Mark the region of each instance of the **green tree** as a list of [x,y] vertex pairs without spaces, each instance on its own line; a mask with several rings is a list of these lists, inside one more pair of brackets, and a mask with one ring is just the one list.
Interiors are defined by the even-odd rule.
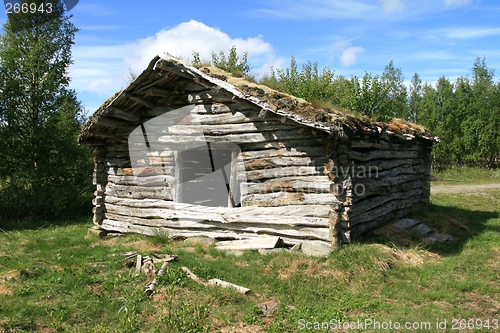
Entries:
[[74,213],[88,204],[92,166],[88,150],[77,146],[76,139],[83,122],[83,109],[78,101],[74,92],[68,88],[70,80],[68,70],[71,63],[71,49],[77,29],[70,21],[70,17],[65,15],[63,3],[59,1],[45,1],[35,0],[38,9],[43,4],[52,8],[51,12],[43,12],[10,14],[0,41],[0,138],[2,142],[0,149],[0,216],[20,219],[26,216],[55,216],[65,212]]
[[409,120],[416,124],[419,120],[419,114],[421,109],[421,105],[423,92],[422,82],[418,74],[416,72],[412,77],[410,89],[410,94],[408,104],[408,111],[410,119]]
[[389,64],[385,68],[381,78],[386,88],[387,93],[386,97],[387,99],[385,111],[386,112],[385,116],[400,118],[405,120],[409,120],[407,100],[407,90],[404,84],[404,76],[400,68],[395,68],[392,59]]
[[[251,68],[248,62],[248,52],[244,52],[243,56],[240,58],[237,53],[236,46],[232,46],[227,57],[223,51],[221,51],[218,56],[215,52],[212,52],[212,66],[220,68],[234,75],[244,76],[248,76],[250,74]],[[195,51],[193,62],[198,63],[200,62],[199,55]]]

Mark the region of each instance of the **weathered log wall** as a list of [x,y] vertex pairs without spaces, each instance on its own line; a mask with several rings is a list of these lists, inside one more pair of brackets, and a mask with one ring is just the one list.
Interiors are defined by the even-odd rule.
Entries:
[[[130,161],[130,156],[138,156],[134,150],[142,148],[127,145],[124,140],[111,143],[101,150],[100,166],[96,176],[103,191],[99,197],[99,214],[94,217],[104,228],[119,231],[132,231],[151,234],[157,227],[166,230],[173,236],[203,235],[226,238],[243,238],[264,234],[277,235],[291,242],[296,242],[306,239],[330,245],[332,238],[330,219],[331,208],[339,207],[340,203],[332,192],[324,167],[329,159],[325,154],[326,134],[315,131],[270,114],[264,116],[257,111],[251,110],[234,111],[223,105],[201,105],[194,107],[189,117],[182,118],[183,125],[176,125],[165,128],[149,128],[147,134],[151,148],[149,152],[141,154],[144,159],[140,161]],[[241,153],[233,165],[236,179],[246,181],[240,184],[241,204],[239,208],[201,206],[178,203],[180,173],[179,152],[171,150],[171,144],[190,143],[198,141],[213,143],[238,143]],[[239,123],[222,123],[236,116]],[[130,165],[141,165],[133,170]],[[199,136],[200,124],[203,136]]]
[[417,139],[405,140],[396,137],[384,136],[377,140],[355,139],[346,145],[346,159],[339,168],[333,168],[334,177],[340,180],[333,182],[340,185],[337,188],[339,199],[343,201],[343,205],[337,213],[335,220],[343,241],[348,242],[355,239],[381,225],[401,217],[417,207],[429,203],[430,187],[430,179],[431,151],[429,143]]

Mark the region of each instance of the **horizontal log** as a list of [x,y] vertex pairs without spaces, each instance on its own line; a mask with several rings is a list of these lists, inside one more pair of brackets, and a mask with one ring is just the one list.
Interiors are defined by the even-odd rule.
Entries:
[[404,151],[385,150],[374,150],[370,151],[362,152],[352,150],[348,152],[349,157],[354,160],[363,162],[376,159],[399,159],[418,158],[422,158],[422,152],[417,150],[411,151],[402,150]]
[[106,218],[120,222],[140,226],[154,228],[161,228],[162,230],[177,231],[175,230],[184,231],[191,230],[195,231],[206,230],[218,232],[223,231],[228,231],[238,233],[244,233],[272,235],[306,239],[318,239],[326,241],[330,241],[330,234],[329,227],[322,227],[312,226],[314,227],[291,226],[283,224],[265,224],[261,225],[256,223],[221,223],[217,224],[214,220],[208,223],[201,221],[189,221],[185,220],[179,221],[175,221],[164,219],[149,219],[112,214],[113,213],[106,213]]
[[240,143],[239,145],[243,151],[258,151],[272,149],[291,149],[298,146],[321,146],[322,142],[320,138],[306,137],[302,139],[293,139],[273,141],[253,143]]
[[156,105],[154,103],[144,99],[138,96],[134,95],[130,93],[125,92],[121,94],[126,98],[134,101],[140,104],[149,108],[154,108]]
[[296,138],[302,136],[303,138],[311,135],[308,133],[302,132],[294,128],[290,130],[283,130],[268,132],[255,133],[233,134],[223,135],[219,136],[209,135],[163,135],[158,138],[158,142],[163,144],[170,143],[175,143],[208,142],[229,143],[233,143],[237,144],[242,143],[251,143],[283,140]]
[[174,171],[174,167],[170,166],[161,167],[157,166],[152,167],[144,167],[128,168],[112,167],[108,169],[108,174],[118,176],[127,176],[146,177],[158,175],[162,175],[175,176]]
[[[228,231],[220,230],[222,231],[204,230],[199,231],[189,230],[179,230],[164,228],[163,230],[167,231],[173,238],[205,237],[223,240],[235,239],[256,239],[262,237],[253,233],[248,233]],[[101,224],[101,228],[110,231],[115,231],[125,233],[138,233],[153,236],[157,228],[147,227],[132,224],[124,222],[120,222],[108,219],[104,219]],[[323,241],[308,237],[295,238],[283,236],[279,236],[288,244],[295,244],[306,240],[311,243],[330,246],[330,241]]]
[[114,196],[124,198],[139,199],[146,198],[150,198],[166,200],[173,200],[173,190],[171,187],[163,186],[157,187],[135,186],[116,185],[111,183],[106,184],[106,195]]
[[248,160],[241,164],[239,171],[261,169],[275,167],[305,166],[318,166],[322,167],[329,159],[325,157],[312,157],[304,156],[302,157],[275,157],[263,158]]
[[[308,217],[302,216],[299,220],[297,216],[289,215],[255,215],[242,213],[238,208],[228,209],[223,214],[211,212],[210,213],[176,210],[160,208],[136,208],[105,203],[105,209],[107,214],[111,214],[120,215],[132,218],[139,218],[152,220],[150,226],[167,226],[173,228],[190,228],[194,227],[201,228],[227,228],[226,224],[239,225],[239,224],[250,225],[293,227],[303,226],[306,227],[329,227],[329,223],[328,218],[314,217]],[[234,228],[239,228],[242,226],[237,226]],[[158,223],[162,225],[155,225]]]
[[356,216],[380,206],[392,200],[401,199],[418,195],[422,196],[423,192],[421,188],[417,188],[411,190],[407,192],[397,192],[386,195],[368,198],[362,201],[358,202],[354,206],[345,207],[342,214],[342,221],[348,221]]
[[281,157],[321,157],[325,156],[324,148],[319,145],[315,146],[300,146],[288,148],[272,149],[256,151],[244,151],[240,154],[244,160],[250,160],[262,158]]
[[360,201],[369,196],[377,195],[378,196],[382,196],[389,195],[396,192],[405,192],[409,191],[413,189],[420,188],[425,192],[422,181],[417,179],[417,180],[400,183],[392,185],[384,186],[376,186],[372,187],[366,186],[364,188],[356,187],[354,197],[350,198],[348,202],[344,202],[344,205],[352,205],[356,204]]
[[108,181],[116,185],[141,186],[149,187],[162,186],[166,186],[170,187],[177,182],[176,178],[172,176],[163,175],[159,175],[147,177],[123,176],[108,175]]
[[402,166],[407,166],[412,167],[418,165],[425,165],[424,159],[398,159],[390,160],[376,159],[378,160],[373,160],[365,162],[357,163],[355,165],[356,168],[364,168],[368,170],[375,167],[379,172]]
[[377,140],[378,141],[372,140],[365,140],[353,139],[350,143],[352,149],[374,149],[393,150],[397,151],[410,150],[422,150],[425,146],[418,140],[414,140],[401,143],[397,143]]
[[139,208],[163,208],[187,212],[201,213],[234,214],[286,216],[322,217],[328,217],[331,209],[328,205],[294,205],[283,207],[258,207],[254,206],[233,208],[225,207],[208,207],[162,200],[148,199],[139,200],[135,199],[119,198],[111,196],[106,196],[105,201],[112,204],[123,206]]
[[332,205],[332,206],[341,204],[339,200],[332,194],[300,193],[276,192],[275,193],[257,194],[250,194],[242,197],[242,206],[275,206],[298,205],[308,205],[310,204],[315,205],[319,204]]
[[228,113],[214,114],[193,114],[189,116],[184,121],[185,124],[190,123],[205,125],[228,124],[233,124],[253,122],[262,122],[274,120],[280,121],[282,118],[281,116],[273,115],[268,116],[265,118],[259,118],[259,111],[252,109],[250,110],[243,110],[233,111]]
[[324,175],[324,168],[321,166],[290,166],[286,167],[281,167],[264,169],[258,170],[242,171],[238,172],[238,179],[244,179],[245,176],[247,180],[254,180],[263,179],[284,177],[295,176],[319,176]]
[[402,209],[414,205],[422,200],[422,194],[417,194],[417,195],[406,197],[403,195],[401,195],[402,200],[393,200],[384,204],[383,206],[375,208],[371,210],[356,216],[348,221],[343,221],[339,223],[342,228],[349,228],[353,226],[361,223],[365,223],[369,221],[380,217],[394,210]]
[[[286,192],[313,193],[330,193],[330,183],[327,177],[319,177],[286,177],[268,180],[262,183],[250,184],[246,185],[246,193],[251,194],[264,193],[277,192],[281,191]],[[302,179],[295,179],[300,178]]]
[[140,123],[142,118],[140,115],[128,111],[124,111],[115,107],[111,106],[109,106],[103,114],[105,116],[118,119],[123,120],[129,123]]
[[166,134],[192,135],[195,134],[222,135],[241,133],[253,133],[291,129],[296,128],[296,125],[287,123],[266,121],[262,122],[254,122],[235,124],[226,124],[218,125],[220,124],[202,125],[178,125],[170,126],[164,130]]

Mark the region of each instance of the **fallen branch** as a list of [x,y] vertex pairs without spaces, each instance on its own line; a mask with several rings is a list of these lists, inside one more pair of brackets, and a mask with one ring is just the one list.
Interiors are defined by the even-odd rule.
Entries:
[[188,267],[183,266],[182,269],[187,274],[188,278],[189,278],[203,285],[207,286],[208,284],[205,282],[200,278],[190,271]]
[[218,279],[212,279],[208,281],[208,285],[212,285],[219,286],[223,288],[232,288],[236,290],[240,293],[245,294],[249,293],[251,290],[247,288],[234,284]]
[[[154,291],[156,289],[158,282],[156,277],[151,283],[147,286],[145,291],[147,295],[151,295]],[[162,265],[159,271],[158,270],[157,276],[161,276],[165,274],[166,268],[168,264],[168,261],[165,261]]]
[[219,286],[225,288],[232,288],[236,290],[240,293],[245,294],[249,293],[251,290],[247,288],[234,284],[218,279],[212,279],[207,282],[204,281],[193,273],[186,267],[182,267],[182,270],[186,273],[188,277],[196,282],[205,286]]

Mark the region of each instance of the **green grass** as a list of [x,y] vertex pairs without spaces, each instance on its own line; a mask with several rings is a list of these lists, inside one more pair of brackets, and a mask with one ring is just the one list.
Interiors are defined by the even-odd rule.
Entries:
[[[240,331],[240,325],[251,326],[255,332],[299,332],[302,324],[320,322],[332,323],[370,320],[400,322],[432,322],[434,332],[436,320],[447,319],[449,331],[452,318],[500,319],[500,219],[500,190],[488,190],[488,195],[436,195],[431,197],[432,205],[427,209],[412,213],[413,217],[457,238],[455,242],[443,245],[424,245],[415,238],[409,246],[398,246],[392,241],[367,237],[364,241],[337,249],[327,258],[310,258],[297,253],[277,253],[264,255],[251,250],[238,257],[217,250],[211,245],[196,245],[193,251],[183,250],[185,243],[162,236],[158,239],[132,235],[102,239],[87,232],[91,222],[81,220],[20,230],[12,226],[0,233],[0,332],[225,332]],[[146,255],[156,251],[179,254],[178,261],[170,263],[153,296],[147,297],[143,291],[149,279],[125,266],[126,259],[118,254],[132,249]],[[181,266],[186,266],[203,279],[218,278],[253,289],[249,295],[241,295],[231,290],[202,286],[186,278]],[[278,302],[278,309],[268,314],[259,311],[259,305],[268,301]],[[358,332],[381,331],[369,327]]]
[[433,172],[433,176],[437,177],[437,181],[433,182],[433,184],[448,184],[446,185],[455,184],[475,184],[496,183],[500,183],[500,169],[485,169],[465,167],[452,167],[444,171],[437,171]]

